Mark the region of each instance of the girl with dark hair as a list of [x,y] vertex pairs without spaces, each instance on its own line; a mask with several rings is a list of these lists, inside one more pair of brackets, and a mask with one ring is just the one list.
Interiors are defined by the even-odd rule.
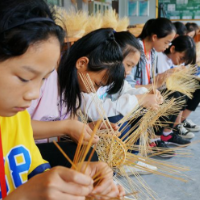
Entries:
[[176,36],[174,37],[182,36],[187,34],[187,29],[185,25],[181,22],[175,22],[173,23],[176,28]]
[[[87,143],[90,139],[92,131],[90,127],[79,121],[70,119],[70,115],[75,116],[81,104],[81,92],[88,92],[80,78],[79,73],[85,74],[88,73],[96,89],[103,85],[109,85],[108,92],[115,92],[121,89],[124,79],[124,69],[122,63],[123,58],[120,47],[115,40],[113,29],[108,28],[106,29],[100,29],[92,32],[77,41],[68,51],[63,54],[58,70],[58,75],[56,69],[52,74],[45,82],[42,88],[40,98],[32,102],[31,106],[28,110],[31,115],[33,128],[35,139],[47,138],[67,135],[71,137],[74,141],[78,141],[81,135],[82,131],[84,131],[84,142]],[[95,136],[92,143],[97,143],[99,138]],[[113,125],[113,129],[117,129],[117,125]],[[43,139],[42,142],[46,142]],[[89,124],[92,126],[93,123]]]
[[[156,109],[158,108],[159,104],[157,100],[157,96],[153,94],[145,94],[149,91],[145,87],[137,88],[133,88],[129,85],[127,81],[125,81],[123,87],[120,91],[110,95],[107,91],[109,87],[101,87],[97,92],[98,96],[103,100],[103,106],[106,111],[107,116],[109,117],[117,115],[125,115],[129,113],[131,108],[133,109],[139,103],[143,106],[148,108],[150,107]],[[127,32],[116,32],[115,37],[117,42],[120,46],[122,51],[123,57],[123,62],[125,70],[124,78],[130,74],[132,68],[139,62],[141,49],[140,45],[138,41],[131,33]],[[96,107],[94,103],[92,103],[92,99],[90,94],[83,93],[83,98],[82,111],[86,110],[86,114],[88,115],[90,119],[95,120],[99,119],[100,115],[96,111]],[[141,102],[141,98],[143,101]],[[146,96],[146,98],[143,97]]]
[[151,86],[152,76],[152,71],[155,60],[155,52],[162,52],[166,50],[174,38],[176,33],[176,29],[172,22],[169,20],[165,18],[159,18],[155,19],[151,19],[147,21],[143,29],[141,34],[138,37],[142,50],[141,57],[139,62],[135,69],[133,69],[132,74],[133,78],[136,82],[135,88],[136,87],[141,87],[141,85],[147,87]]
[[[160,95],[158,94],[148,94],[148,90],[144,87],[138,88],[132,88],[126,80],[122,89],[117,93],[110,95],[107,92],[107,87],[101,87],[97,92],[98,95],[102,102],[102,105],[106,114],[111,122],[116,123],[126,115],[139,104],[144,107],[149,108],[157,109],[163,98],[159,99]],[[124,78],[130,74],[132,68],[139,62],[141,49],[140,45],[138,41],[130,32],[125,31],[123,32],[115,32],[115,38],[117,42],[120,46],[122,50],[123,58],[123,62],[125,70],[125,74]],[[98,110],[97,106],[93,100],[94,99],[91,94],[82,93],[83,99],[81,107],[82,111],[92,120],[96,120],[101,118],[101,110]],[[142,162],[139,162],[134,165],[126,168],[126,172],[130,173],[133,167],[139,174],[147,174],[149,170],[157,170],[156,166],[149,165]],[[120,137],[126,134],[132,126],[128,126],[122,133]],[[123,130],[127,123],[125,123],[120,130]]]
[[193,38],[197,35],[195,34],[198,34],[199,30],[199,26],[195,23],[193,23],[187,22],[189,23],[185,23],[187,24],[185,25],[187,29],[187,35],[191,37],[192,38]]
[[[40,89],[42,83],[57,66],[60,59],[60,52],[64,37],[64,33],[62,29],[54,23],[53,17],[48,7],[44,1],[40,0],[9,0],[5,1],[0,1],[0,86],[1,90],[0,97],[0,176],[1,187],[0,198],[7,200],[20,199],[31,200],[66,199],[70,200],[83,199],[87,196],[95,192],[114,197],[118,197],[123,190],[122,188],[117,188],[112,180],[112,171],[108,174],[104,174],[102,169],[106,170],[107,165],[103,163],[89,163],[88,167],[85,174],[77,172],[71,169],[59,167],[49,170],[50,166],[45,160],[43,160],[38,149],[35,145],[31,126],[30,117],[26,109],[30,105],[31,101],[38,98]],[[99,172],[99,177],[104,177],[99,186],[93,187],[93,175]]]
[[[169,75],[174,72],[173,71],[177,64],[178,65],[183,64],[183,65],[194,64],[196,63],[196,49],[194,40],[191,37],[187,36],[179,36],[173,40],[171,46],[163,53],[158,53],[156,67],[156,71],[159,75],[157,76],[168,77],[164,74]],[[196,90],[192,99],[187,101],[187,106],[183,108],[176,120],[174,124],[174,129],[181,137],[190,139],[194,137],[194,134],[190,130],[197,131],[200,129],[196,124],[192,124],[191,126],[189,120],[187,123],[186,116],[185,118],[186,113],[190,113],[196,109],[200,100],[199,90]],[[192,125],[197,128],[191,128]],[[164,77],[162,81],[165,81]],[[188,127],[189,130],[185,129]]]
[[[136,67],[132,71],[131,77],[135,83],[135,87],[140,87],[142,86],[150,88],[152,87],[152,83],[153,75],[155,60],[155,52],[162,52],[166,50],[170,45],[175,36],[176,32],[176,28],[171,21],[165,18],[158,18],[156,19],[151,19],[147,21],[141,33],[138,38],[140,43],[143,50],[141,56],[140,61]],[[171,124],[175,122],[175,117],[170,115],[168,121],[170,121],[169,128],[165,128],[156,133],[158,134],[162,134],[161,138],[167,137],[169,142],[176,144],[186,144],[190,143],[190,141],[183,139],[174,133],[173,134]],[[160,79],[158,75],[153,82],[156,83],[156,87],[159,88],[163,84],[162,79]],[[158,147],[163,147],[167,148],[167,145],[162,141],[158,143]]]
[[82,38],[71,47],[69,53],[66,52],[62,57],[60,65],[58,69],[59,83],[60,90],[60,94],[63,94],[64,102],[67,106],[67,111],[74,115],[75,115],[77,111],[81,104],[81,91],[85,92],[87,91],[83,83],[80,78],[79,73],[83,73],[84,74],[88,73],[96,89],[102,86],[109,85],[108,92],[110,94],[116,93],[122,88],[124,80],[124,70],[122,62],[123,58],[122,53],[120,47],[116,41],[114,35],[114,30],[110,28],[105,29],[100,29],[92,32],[88,34]]
[[195,44],[192,38],[188,36],[179,36],[173,40],[169,48],[164,51],[164,53],[161,52],[157,54],[156,67],[156,73],[161,74],[172,68],[173,68],[177,65],[183,64],[184,62],[184,65],[193,64],[197,63],[196,62],[196,53]]

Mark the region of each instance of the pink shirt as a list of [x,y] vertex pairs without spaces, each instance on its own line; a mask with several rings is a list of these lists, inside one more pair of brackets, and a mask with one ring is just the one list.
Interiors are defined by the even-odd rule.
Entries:
[[[40,97],[36,100],[32,101],[31,106],[27,109],[30,115],[32,120],[45,121],[55,121],[67,119],[69,116],[69,114],[66,114],[67,110],[67,108],[63,105],[63,101],[62,103],[58,94],[58,77],[57,72],[55,69],[51,74],[44,82],[41,88],[40,95]],[[42,140],[37,140],[36,143],[42,143],[47,142],[47,138]]]

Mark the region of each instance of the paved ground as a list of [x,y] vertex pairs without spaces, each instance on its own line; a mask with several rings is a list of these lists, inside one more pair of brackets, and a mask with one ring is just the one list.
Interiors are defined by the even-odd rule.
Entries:
[[[167,161],[169,161],[190,167],[190,171],[189,172],[185,172],[186,175],[190,177],[190,179],[188,183],[184,183],[179,181],[167,178],[162,177],[157,175],[143,175],[142,177],[157,194],[160,200],[200,200],[200,132],[195,132],[195,137],[192,141],[194,142],[199,141],[199,143],[195,143],[185,149],[190,149],[192,154],[192,157],[188,158],[189,157],[175,157],[169,160]],[[200,125],[200,107],[198,107],[198,109],[194,112],[193,112],[189,118],[194,122]]]

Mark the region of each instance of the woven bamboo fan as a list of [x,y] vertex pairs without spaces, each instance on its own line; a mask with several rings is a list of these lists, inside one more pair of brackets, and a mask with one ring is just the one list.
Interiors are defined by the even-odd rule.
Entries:
[[196,72],[196,68],[193,66],[186,66],[188,67],[180,68],[175,68],[175,70],[173,74],[169,77],[167,78],[166,83],[167,89],[173,91],[178,91],[187,96],[191,99],[193,96],[193,92],[194,94],[195,90],[200,88],[199,86],[199,82],[196,80],[194,75]]
[[106,133],[108,132],[104,130],[100,130],[96,133],[99,137],[100,138],[96,148],[96,151],[98,155],[100,161],[103,161],[109,164],[110,167],[117,167],[123,165],[126,159],[126,155],[127,151],[125,143],[120,139],[119,139],[117,135],[109,134]]

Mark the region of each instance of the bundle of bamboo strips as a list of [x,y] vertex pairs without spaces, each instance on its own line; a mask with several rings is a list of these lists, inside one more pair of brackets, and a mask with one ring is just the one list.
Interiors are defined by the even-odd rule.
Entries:
[[115,10],[109,9],[111,10],[107,10],[103,16],[102,28],[113,28],[115,31],[118,25],[118,15],[117,15]]
[[96,14],[89,16],[88,15],[88,20],[85,28],[85,32],[84,36],[85,35],[93,31],[101,28],[102,27],[102,23],[103,21],[101,13],[96,13]]
[[118,23],[116,29],[117,32],[126,31],[127,31],[127,27],[128,27],[130,22],[128,17],[124,17],[124,18],[118,20]]
[[167,89],[173,91],[171,92],[177,91],[182,92],[180,93],[184,94],[190,98],[192,98],[195,91],[196,90],[200,88],[199,83],[199,81],[195,79],[196,68],[193,66],[189,66],[185,67],[177,68],[179,70],[175,70],[173,74],[167,78],[166,83]]
[[85,34],[85,28],[88,22],[88,18],[87,13],[83,11],[79,11],[71,10],[67,11],[64,9],[59,7],[55,7],[56,15],[56,19],[57,17],[56,23],[62,27],[67,33],[67,37],[80,38]]
[[[91,151],[88,161],[84,163],[86,157],[92,145],[92,141],[98,129],[101,122],[102,121],[98,121],[94,129],[90,139],[87,145],[83,145],[83,139],[84,135],[82,131],[82,133],[78,143],[77,147],[73,161],[69,158],[58,144],[54,141],[54,143],[56,146],[67,160],[72,165],[72,169],[82,173],[85,173],[93,155],[95,151],[95,148]],[[97,186],[103,179],[107,174],[108,173],[110,173],[110,167],[109,169],[107,165],[95,174],[92,177],[94,181],[94,186]],[[85,199],[89,200],[93,200],[101,198],[113,200],[118,200],[122,199],[122,197],[115,197],[115,198],[107,196],[103,194],[96,193],[92,195],[90,195]],[[124,196],[125,199],[127,195],[128,196],[132,195],[134,193],[129,193],[129,194]]]
[[67,33],[67,37],[72,38],[80,38],[85,35],[95,30],[102,28],[112,28],[116,31],[127,31],[127,28],[129,24],[129,20],[128,17],[125,17],[120,20],[115,10],[109,9],[111,10],[107,10],[104,14],[97,13],[93,15],[89,16],[86,12],[81,11],[77,11],[77,12],[73,10],[66,11],[65,9],[58,7],[53,7],[56,12],[56,23],[65,29]]

